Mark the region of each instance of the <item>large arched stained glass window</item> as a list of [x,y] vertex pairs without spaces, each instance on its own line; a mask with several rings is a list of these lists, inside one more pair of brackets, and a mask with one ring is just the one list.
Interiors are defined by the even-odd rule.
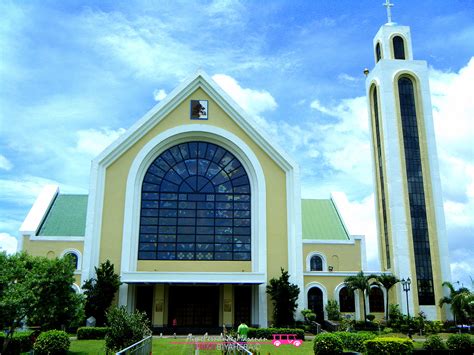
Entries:
[[171,147],[160,155],[150,166],[145,175],[142,186],[141,215],[138,260],[251,260],[251,248],[250,183],[245,169],[236,157],[225,149],[214,144],[205,142],[188,142]]

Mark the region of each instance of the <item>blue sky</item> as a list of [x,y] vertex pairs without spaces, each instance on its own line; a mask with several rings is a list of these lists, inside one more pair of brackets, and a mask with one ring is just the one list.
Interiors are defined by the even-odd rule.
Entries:
[[[300,164],[302,172],[302,196],[309,198],[327,198],[333,192],[351,233],[367,235],[369,268],[377,269],[371,161],[363,69],[374,67],[372,39],[380,26],[386,22],[386,13],[381,1],[145,1],[7,1],[1,1],[0,49],[0,246],[11,251],[19,227],[40,190],[46,183],[58,183],[64,193],[88,193],[90,160],[189,75],[200,69],[205,70]],[[426,59],[430,67],[430,79],[453,277],[468,286],[474,273],[474,130],[472,120],[474,109],[472,97],[474,77],[474,1],[401,1],[395,1],[392,20],[411,27],[415,59]]]

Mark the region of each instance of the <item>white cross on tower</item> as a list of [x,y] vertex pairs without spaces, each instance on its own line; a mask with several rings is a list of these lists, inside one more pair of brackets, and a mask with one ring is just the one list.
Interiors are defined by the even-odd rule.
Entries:
[[391,11],[391,7],[395,6],[394,5],[393,3],[390,3],[390,0],[386,0],[386,2],[382,5],[386,7],[387,13],[388,23],[392,23]]

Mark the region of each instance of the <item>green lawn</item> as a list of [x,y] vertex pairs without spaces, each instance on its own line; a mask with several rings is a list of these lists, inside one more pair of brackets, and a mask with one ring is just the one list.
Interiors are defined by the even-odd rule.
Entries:
[[[176,343],[186,343],[186,338],[153,338],[153,354],[178,355],[194,355],[194,344],[173,344]],[[283,345],[278,348],[270,344],[260,344],[258,349],[261,354],[269,355],[278,354],[313,354],[312,347],[312,341],[306,341],[298,348],[291,345]],[[104,340],[75,340],[71,342],[71,346],[68,354],[82,355],[85,354],[105,354]],[[223,353],[219,350],[200,350],[200,354],[207,355],[220,355]]]

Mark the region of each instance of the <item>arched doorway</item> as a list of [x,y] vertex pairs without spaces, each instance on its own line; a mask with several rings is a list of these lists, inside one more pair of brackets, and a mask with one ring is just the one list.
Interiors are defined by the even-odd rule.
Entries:
[[321,324],[324,320],[324,309],[323,294],[322,290],[318,287],[312,287],[308,292],[308,308],[313,311],[316,315],[316,321]]

